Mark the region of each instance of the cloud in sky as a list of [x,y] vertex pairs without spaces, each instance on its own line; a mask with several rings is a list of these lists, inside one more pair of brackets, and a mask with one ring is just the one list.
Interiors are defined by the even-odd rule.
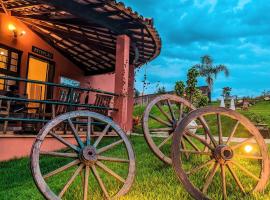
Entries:
[[[269,24],[270,18],[270,5],[268,0],[234,0],[228,1],[211,0],[123,0],[125,4],[131,7],[146,17],[153,17],[157,29],[162,39],[162,51],[160,56],[147,65],[137,71],[136,76],[136,87],[142,92],[142,83],[145,67],[150,85],[146,92],[151,93],[155,91],[155,85],[158,83],[165,86],[167,90],[172,90],[176,80],[185,80],[187,70],[193,65],[199,62],[201,56],[207,54],[212,56],[216,64],[223,64],[227,65],[231,73],[230,78],[225,78],[222,74],[218,76],[214,88],[214,97],[219,97],[221,88],[228,86],[233,88],[233,94],[241,96],[252,96],[260,94],[264,90],[270,90],[270,28]],[[204,80],[200,78],[199,83],[201,86],[205,84]]]

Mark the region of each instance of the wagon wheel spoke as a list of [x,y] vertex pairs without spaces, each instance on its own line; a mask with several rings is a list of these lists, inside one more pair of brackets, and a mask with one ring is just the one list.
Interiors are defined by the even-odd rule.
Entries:
[[228,145],[229,145],[234,135],[235,134],[238,127],[240,123],[241,122],[237,121],[228,139],[226,143]]
[[62,172],[74,166],[79,164],[81,162],[79,161],[81,160],[77,159],[73,161],[55,170],[51,172],[46,174],[46,175],[43,176],[44,179],[48,178]]
[[249,138],[231,147],[233,150],[234,150],[240,147],[245,144],[250,142],[255,139],[255,136],[253,136]]
[[156,104],[156,105],[160,111],[167,119],[170,123],[174,123],[173,122],[172,118],[168,115],[168,113],[164,111],[159,103]]
[[258,156],[248,155],[239,154],[235,154],[235,156],[240,158],[249,159],[261,160],[264,158],[262,156]]
[[226,200],[227,199],[227,195],[226,182],[226,173],[225,169],[226,169],[223,164],[220,165],[221,171],[221,179],[222,185],[223,199]]
[[207,136],[209,137],[214,146],[215,147],[219,146],[218,145],[215,139],[211,133],[210,129],[206,121],[203,116],[202,116],[198,118],[201,123],[203,126]]
[[127,159],[113,157],[99,156],[98,155],[98,160],[108,161],[113,162],[128,163],[129,163],[129,160]]
[[179,123],[181,121],[183,117],[183,112],[184,106],[181,102],[180,104],[179,113]]
[[208,168],[206,175],[205,173],[204,179],[206,179],[211,171],[212,167],[213,168],[215,164],[215,162],[214,162],[210,164],[209,169]]
[[84,166],[84,164],[81,164],[77,169],[72,176],[68,181],[61,191],[58,196],[61,198],[62,196],[63,198],[63,196],[67,190],[73,182],[79,173],[80,173]]
[[169,127],[172,127],[172,124],[166,121],[162,120],[162,119],[151,114],[149,114],[149,117],[155,120],[161,124],[165,125]]
[[150,132],[163,132],[161,131],[168,132],[173,131],[173,129],[171,128],[152,128],[154,129],[149,129]]
[[220,114],[217,114],[217,118],[218,128],[219,142],[219,144],[223,144],[223,140],[222,127],[221,118]]
[[83,194],[83,200],[87,200],[88,192],[89,177],[89,174],[90,168],[87,164],[85,167],[84,185]]
[[238,163],[232,160],[233,161],[230,161],[232,164],[236,166],[244,172],[249,176],[257,181],[260,181],[260,178],[256,176],[251,172],[245,168],[245,167]]
[[197,148],[197,145],[189,138],[188,137],[188,136],[184,134],[183,137],[195,150],[200,152],[202,150],[200,150],[198,146]]
[[158,148],[160,148],[168,142],[173,136],[173,134],[170,134],[167,138],[162,141],[158,146]]
[[195,134],[191,133],[187,131],[186,130],[185,134],[190,136],[196,139],[202,143],[207,147],[212,150],[214,150],[214,148],[209,144],[208,143],[206,140]]
[[84,146],[84,145],[75,127],[73,123],[70,119],[69,117],[68,121],[69,125],[71,128],[73,134],[77,142],[82,149]]
[[111,149],[120,144],[123,143],[124,140],[122,139],[117,141],[113,143],[112,143],[109,145],[103,147],[97,150],[97,153],[100,154]]
[[215,159],[210,159],[212,160],[207,160],[209,161],[205,162],[199,166],[196,167],[185,173],[188,175],[194,174],[195,173],[205,167],[206,167],[211,164],[214,163]]
[[168,98],[167,101],[167,102],[171,116],[172,116],[172,120],[175,121],[176,121],[175,113],[174,113],[171,102]]
[[110,124],[107,124],[107,125],[102,132],[93,145],[95,147],[97,147],[100,142],[105,135],[109,129],[110,128]]
[[107,173],[114,177],[115,178],[119,181],[123,183],[125,182],[125,179],[124,179],[109,168],[105,165],[99,161],[98,162],[97,160],[96,165],[106,172]]
[[[180,142],[183,149],[182,150],[185,150],[183,151],[187,150],[187,148],[184,142],[185,141],[180,140],[182,141]],[[189,153],[187,152],[182,152],[185,154],[186,158],[189,158]],[[181,149],[179,150],[181,151]]]
[[184,153],[193,154],[202,155],[206,155],[211,156],[212,154],[210,152],[198,151],[184,149],[180,149],[180,152]]
[[48,134],[52,136],[65,145],[69,147],[75,151],[79,152],[80,150],[81,149],[77,146],[72,144],[66,140],[64,139],[60,136],[56,134],[51,131],[48,133]]
[[95,165],[91,166],[92,171],[94,175],[94,176],[98,182],[98,183],[104,194],[107,199],[109,199],[109,195],[105,186],[97,170],[95,166],[93,166]]
[[228,164],[226,165],[229,171],[233,177],[238,186],[243,193],[245,193],[244,187],[243,186],[235,172],[231,166],[230,163],[226,163]]
[[78,158],[78,154],[74,153],[69,153],[55,152],[51,152],[41,151],[40,154],[43,155],[58,157],[73,158]]
[[90,145],[91,143],[91,130],[92,126],[91,121],[91,117],[88,117],[87,122],[87,134],[86,141],[86,145]]
[[214,167],[212,169],[209,174],[209,175],[206,180],[202,190],[203,193],[206,193],[213,179],[213,178],[215,175],[218,169],[219,164],[217,163],[215,163]]

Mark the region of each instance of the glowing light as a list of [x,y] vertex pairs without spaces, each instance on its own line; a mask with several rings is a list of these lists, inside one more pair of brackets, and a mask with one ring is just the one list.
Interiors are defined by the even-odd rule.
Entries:
[[4,55],[4,52],[0,52],[0,55]]
[[15,31],[16,29],[16,28],[13,24],[9,24],[8,27],[9,30],[11,31]]
[[253,149],[254,148],[250,145],[246,145],[244,149],[247,153],[250,153]]
[[23,31],[21,32],[21,36],[23,36],[27,33],[24,31]]

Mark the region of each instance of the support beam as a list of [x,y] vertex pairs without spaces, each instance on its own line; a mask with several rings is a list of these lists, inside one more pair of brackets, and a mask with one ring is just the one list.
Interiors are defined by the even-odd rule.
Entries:
[[126,35],[120,35],[117,37],[116,49],[116,53],[115,76],[115,88],[114,93],[119,94],[119,96],[115,98],[114,107],[119,110],[118,111],[113,113],[113,118],[121,127],[125,132],[131,131],[130,118],[132,118],[132,115],[130,116],[131,113],[130,108],[131,110],[129,101],[131,97],[130,96],[130,90],[129,86],[131,82],[130,75],[132,70],[130,70],[131,68],[129,65],[130,40],[130,38]]

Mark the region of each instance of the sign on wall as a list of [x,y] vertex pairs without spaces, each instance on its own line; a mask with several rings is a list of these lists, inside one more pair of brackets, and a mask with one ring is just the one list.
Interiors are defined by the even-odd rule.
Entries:
[[33,52],[44,57],[51,59],[53,59],[53,53],[49,53],[51,52],[46,51],[34,46],[32,46],[32,52]]

